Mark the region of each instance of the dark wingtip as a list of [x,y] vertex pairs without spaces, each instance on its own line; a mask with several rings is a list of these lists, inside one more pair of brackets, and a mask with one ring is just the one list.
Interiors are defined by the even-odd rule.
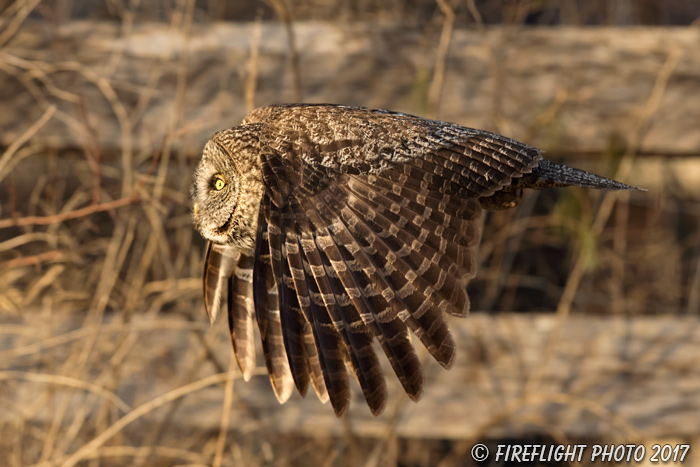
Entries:
[[542,160],[538,166],[533,169],[531,174],[524,176],[521,183],[523,187],[538,188],[569,186],[576,186],[599,189],[612,190],[624,190],[649,191],[646,189],[626,184],[589,172],[562,164],[547,160]]
[[[630,190],[647,192],[647,189],[635,186],[629,185],[610,179],[604,177],[600,177],[600,183],[593,186],[590,186],[591,188],[604,189],[615,191]],[[580,185],[585,187],[587,185]]]

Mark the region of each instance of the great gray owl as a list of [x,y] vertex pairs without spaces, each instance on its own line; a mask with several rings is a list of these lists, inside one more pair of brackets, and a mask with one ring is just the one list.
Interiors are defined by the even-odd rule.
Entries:
[[493,133],[390,111],[331,105],[281,105],[257,109],[246,116],[241,126],[217,132],[206,144],[192,184],[195,227],[208,241],[204,275],[205,308],[214,322],[227,284],[228,320],[235,354],[245,380],[251,377],[255,364],[254,325],[256,320],[271,384],[280,403],[287,400],[294,386],[304,396],[310,384],[323,402],[330,400],[338,417],[348,409],[350,396],[347,367],[353,372],[374,415],[381,412],[388,398],[384,376],[372,343],[376,338],[408,395],[417,401],[423,390],[423,373],[409,336],[411,331],[443,367],[451,367],[456,348],[442,314],[466,316],[470,308],[465,286],[476,273],[475,249],[480,239],[478,219],[482,210],[515,206],[524,188],[573,185],[618,190],[633,187],[543,159],[540,150]]

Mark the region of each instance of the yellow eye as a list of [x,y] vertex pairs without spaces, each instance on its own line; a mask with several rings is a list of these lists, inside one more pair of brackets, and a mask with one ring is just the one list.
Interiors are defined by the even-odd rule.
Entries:
[[221,178],[217,177],[214,184],[214,188],[218,191],[222,190],[223,189],[225,185],[225,181]]

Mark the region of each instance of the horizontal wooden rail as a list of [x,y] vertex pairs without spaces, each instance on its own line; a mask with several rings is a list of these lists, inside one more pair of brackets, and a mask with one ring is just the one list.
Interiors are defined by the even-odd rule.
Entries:
[[[250,382],[235,383],[233,409],[234,428],[245,431],[253,427],[280,433],[316,436],[320,433],[342,436],[348,425],[358,436],[385,436],[389,426],[395,422],[398,437],[432,439],[466,439],[483,437],[515,437],[556,432],[571,439],[620,439],[644,441],[672,436],[686,438],[700,435],[700,319],[696,317],[602,317],[573,315],[561,322],[553,315],[517,314],[486,315],[474,312],[468,319],[450,319],[458,351],[454,367],[446,372],[423,352],[426,374],[424,397],[416,404],[406,399],[388,365],[385,371],[389,385],[390,400],[384,414],[375,418],[367,408],[356,385],[347,425],[338,422],[329,405],[322,405],[311,392],[304,400],[295,393],[287,403],[280,407],[272,391],[259,353],[259,370]],[[176,388],[187,362],[180,358],[195,343],[187,335],[200,329],[184,319],[178,327],[170,317],[166,328],[139,318],[130,324],[138,337],[113,392],[134,408]],[[190,394],[172,422],[181,429],[217,432],[225,388],[221,385]],[[62,348],[71,341],[50,338],[38,347],[23,337],[23,345],[1,349],[0,370],[38,356],[40,351],[62,356]],[[216,335],[209,335],[208,341],[217,357],[224,362],[232,352],[225,323],[219,321]],[[9,395],[17,408],[33,403],[37,391],[22,390],[20,386],[36,384],[20,380]],[[106,343],[115,332],[123,332],[123,325],[117,322],[100,327]],[[194,379],[207,377],[217,370],[204,364]],[[65,316],[69,322],[80,318],[74,314]],[[65,322],[52,328],[70,329]],[[47,390],[48,398],[60,396]],[[4,334],[5,345],[12,341]]]
[[[700,28],[524,28],[490,27],[483,30],[454,30],[451,39],[438,118],[500,132],[552,152],[598,153],[622,148],[632,139],[651,101],[653,113],[642,130],[638,151],[649,154],[700,154],[700,106],[696,105],[700,90]],[[186,79],[181,126],[191,126],[173,145],[195,155],[212,132],[239,124],[245,112],[245,85],[255,23],[219,23],[194,26],[190,38],[162,23],[137,24],[124,36],[120,25],[103,22],[70,22],[56,29],[47,29],[43,23],[25,25],[14,40],[0,54],[0,146],[8,146],[54,104],[60,110],[33,140],[51,147],[99,147],[103,150],[148,150],[159,145],[171,126],[173,112],[178,112],[178,79]],[[305,22],[293,24],[300,61],[302,97],[307,102],[332,102],[401,110],[427,116],[425,97],[433,72],[440,31],[427,33],[402,26]],[[257,61],[256,106],[295,100],[284,24],[263,23]]]

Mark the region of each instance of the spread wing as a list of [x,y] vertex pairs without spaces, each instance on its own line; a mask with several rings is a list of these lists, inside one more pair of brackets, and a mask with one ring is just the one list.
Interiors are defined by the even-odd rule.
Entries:
[[[252,112],[243,123],[261,123],[261,164],[265,188],[260,207],[252,283],[254,310],[263,336],[273,336],[276,344],[265,351],[272,380],[293,381],[300,393],[305,394],[310,383],[322,400],[329,399],[338,417],[348,409],[350,395],[347,368],[354,374],[373,413],[380,413],[386,404],[387,389],[373,343],[376,338],[408,395],[417,401],[423,389],[423,374],[409,335],[414,334],[441,365],[449,368],[454,358],[454,343],[442,314],[465,316],[470,308],[465,286],[476,272],[475,249],[479,240],[480,197],[489,196],[536,166],[541,159],[540,151],[499,135],[403,114],[348,107],[303,105],[269,107]],[[251,316],[249,294],[242,299],[234,299],[232,336],[246,335]],[[280,361],[283,349],[289,365],[270,366],[270,360]],[[236,328],[240,316],[248,321]]]

